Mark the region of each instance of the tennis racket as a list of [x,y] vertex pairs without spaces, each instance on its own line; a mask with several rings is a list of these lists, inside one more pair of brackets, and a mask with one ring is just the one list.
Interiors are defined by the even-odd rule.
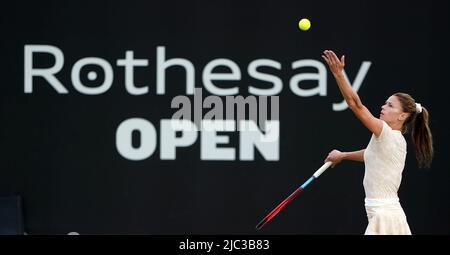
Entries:
[[265,217],[260,221],[256,227],[257,230],[259,230],[275,217],[278,213],[282,210],[298,196],[307,186],[315,180],[327,169],[331,166],[332,162],[328,161],[328,162],[324,163],[312,176],[283,201],[276,207]]

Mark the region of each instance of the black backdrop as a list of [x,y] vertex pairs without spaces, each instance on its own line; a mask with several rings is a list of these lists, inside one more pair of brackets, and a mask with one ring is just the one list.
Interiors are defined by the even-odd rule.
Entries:
[[[43,1],[11,1],[3,4],[0,19],[1,34],[0,169],[0,194],[19,194],[23,197],[26,232],[32,234],[64,234],[72,231],[87,234],[362,234],[366,225],[362,182],[364,165],[354,162],[346,162],[327,172],[261,232],[255,232],[254,226],[272,208],[314,172],[331,149],[358,150],[367,146],[370,134],[349,111],[332,111],[332,104],[343,101],[332,78],[328,73],[326,96],[299,97],[289,89],[289,78],[302,71],[291,69],[291,63],[300,59],[320,59],[323,49],[334,49],[339,55],[346,54],[348,75],[352,81],[364,60],[372,63],[359,91],[364,104],[376,115],[387,96],[400,90],[409,93],[430,110],[435,146],[435,160],[430,170],[418,169],[410,146],[399,195],[414,234],[448,234],[450,230],[449,171],[445,158],[449,156],[446,107],[448,87],[448,4],[444,1],[425,1],[418,3],[403,1],[95,1]],[[156,95],[156,46],[166,46],[166,58],[186,58],[195,65],[195,87],[202,87],[202,71],[206,64],[215,58],[227,58],[237,63],[242,72],[242,80],[223,82],[223,86],[239,86],[241,95],[248,95],[248,85],[264,88],[271,84],[250,78],[246,70],[251,61],[262,58],[272,59],[281,63],[281,70],[266,69],[284,82],[280,94],[280,160],[268,162],[257,152],[254,161],[201,161],[199,138],[191,147],[177,149],[177,160],[160,160],[159,141],[154,155],[142,161],[130,161],[119,155],[115,145],[116,128],[125,119],[137,117],[151,121],[160,136],[159,121],[172,117],[171,100],[175,95],[185,94],[185,72],[180,68],[167,69],[166,94]],[[43,78],[34,78],[33,93],[24,93],[24,47],[31,44],[54,45],[64,53],[64,67],[56,76],[67,89],[69,94],[59,94]],[[108,91],[99,95],[85,95],[77,91],[71,83],[71,70],[75,62],[84,57],[101,57],[113,66],[114,82]],[[116,65],[117,59],[124,58],[126,50],[133,50],[136,58],[148,60],[149,66],[135,69],[135,84],[149,86],[149,93],[137,96],[126,92],[124,82],[124,68]],[[311,31],[301,32],[296,23],[302,17],[308,17],[312,23]],[[36,57],[34,67],[52,66],[54,60],[45,55]],[[231,147],[238,149],[239,132],[229,133]],[[317,86],[305,81],[300,87]]]

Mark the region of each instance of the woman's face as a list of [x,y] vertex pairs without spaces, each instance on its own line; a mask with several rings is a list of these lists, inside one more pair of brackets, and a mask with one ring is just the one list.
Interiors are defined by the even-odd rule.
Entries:
[[407,114],[408,113],[404,113],[401,106],[400,102],[396,96],[390,96],[386,101],[384,105],[382,105],[380,115],[380,119],[384,121],[389,124],[389,123],[393,123],[406,120]]

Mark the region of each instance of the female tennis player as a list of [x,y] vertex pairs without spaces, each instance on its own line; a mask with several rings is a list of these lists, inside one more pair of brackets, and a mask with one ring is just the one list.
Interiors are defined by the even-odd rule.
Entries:
[[389,97],[381,108],[379,118],[374,117],[368,109],[364,106],[359,97],[344,77],[345,55],[340,60],[332,50],[325,50],[322,55],[335,79],[340,90],[349,107],[360,121],[373,133],[368,145],[365,149],[351,152],[343,152],[336,150],[332,150],[324,161],[332,161],[332,167],[344,160],[351,160],[365,162],[365,171],[363,183],[366,197],[365,204],[368,220],[368,225],[365,232],[366,235],[410,235],[411,233],[406,216],[399,202],[398,191],[401,182],[407,151],[407,144],[404,135],[407,131],[411,132],[419,167],[430,167],[433,155],[432,135],[428,124],[429,116],[427,109],[413,99],[410,95],[403,93],[396,93]]

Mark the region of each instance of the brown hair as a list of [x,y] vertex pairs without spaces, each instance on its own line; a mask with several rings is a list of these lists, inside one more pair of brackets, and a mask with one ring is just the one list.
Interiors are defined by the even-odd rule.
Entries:
[[433,147],[432,134],[429,125],[429,113],[427,109],[423,106],[421,112],[417,112],[416,104],[415,100],[408,94],[404,93],[395,93],[394,95],[399,99],[402,108],[404,112],[409,113],[408,117],[404,123],[402,130],[403,134],[407,132],[410,127],[411,131],[412,139],[415,147],[416,157],[420,168],[430,168],[433,156]]

